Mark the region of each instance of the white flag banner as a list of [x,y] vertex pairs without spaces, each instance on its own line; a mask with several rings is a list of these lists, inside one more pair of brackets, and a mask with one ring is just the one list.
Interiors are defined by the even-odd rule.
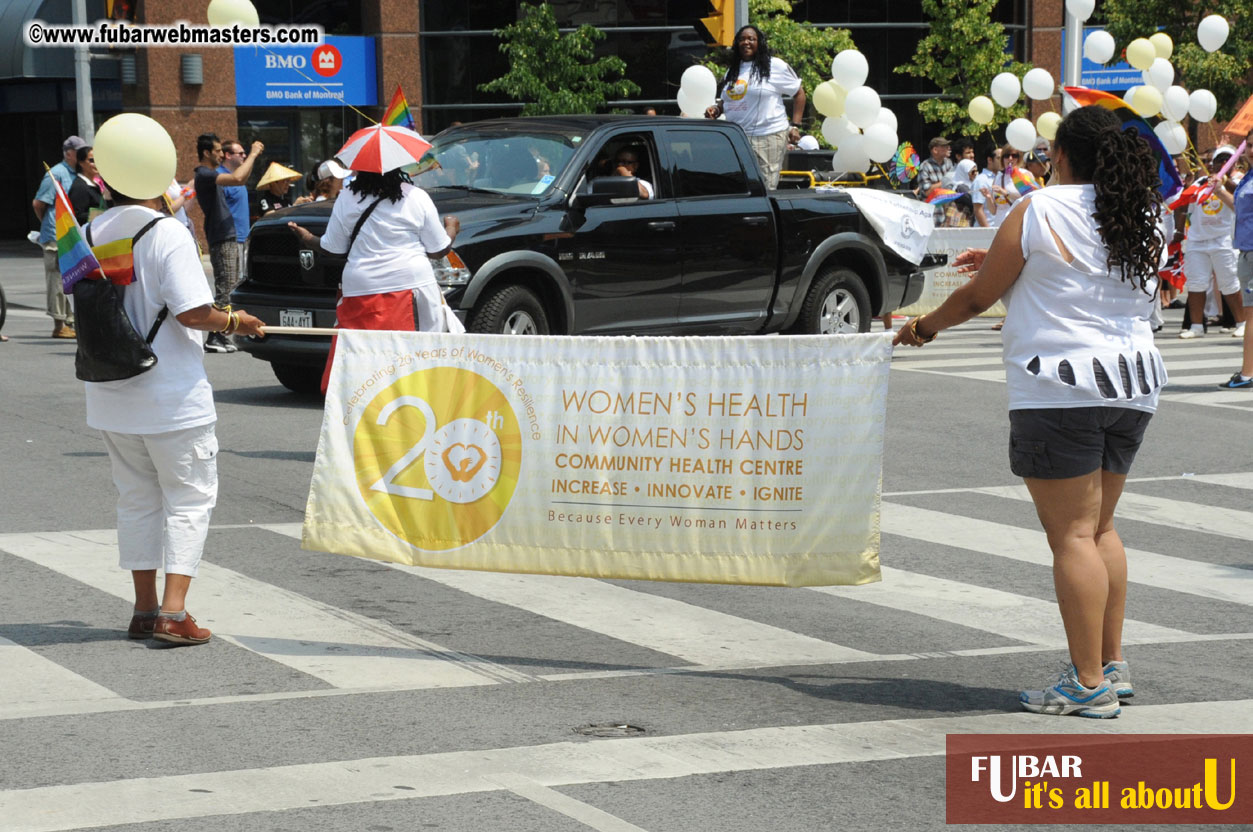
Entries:
[[919,265],[928,250],[928,242],[934,231],[934,205],[898,194],[866,188],[848,188],[841,191],[848,195],[888,247],[912,264]]
[[[937,228],[932,234],[927,248],[930,253],[948,256],[948,265],[934,269],[929,269],[925,272],[923,292],[917,301],[909,306],[896,310],[896,314],[912,316],[935,311],[953,291],[969,282],[973,275],[960,273],[952,264],[957,255],[969,248],[989,248],[996,233],[997,228]],[[981,315],[1002,317],[1007,313],[1003,302],[998,301]]]
[[879,508],[890,335],[705,338],[520,337],[343,330],[339,337],[304,525],[304,548],[423,566],[613,578],[798,586],[865,583],[879,580]]

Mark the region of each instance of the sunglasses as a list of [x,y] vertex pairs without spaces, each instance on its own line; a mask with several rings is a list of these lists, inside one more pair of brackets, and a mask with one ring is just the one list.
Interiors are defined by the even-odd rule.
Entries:
[[1021,158],[1021,155],[1017,153],[1011,153],[1009,154],[1004,154],[1004,158],[1016,159]]

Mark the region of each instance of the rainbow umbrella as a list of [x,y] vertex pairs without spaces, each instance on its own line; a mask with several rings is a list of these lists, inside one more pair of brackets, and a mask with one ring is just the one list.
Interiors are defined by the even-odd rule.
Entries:
[[335,155],[347,167],[353,170],[365,172],[384,173],[418,162],[432,145],[414,131],[404,127],[379,124],[363,128],[352,135],[347,142]]
[[1120,98],[1111,94],[1082,87],[1064,87],[1064,91],[1081,106],[1100,106],[1110,110],[1122,121],[1124,131],[1133,130],[1149,144],[1159,162],[1158,171],[1160,183],[1158,190],[1163,199],[1170,200],[1184,188],[1172,158],[1147,122]]
[[900,182],[905,183],[917,176],[919,169],[919,157],[910,142],[903,142],[892,159],[896,176]]
[[925,198],[926,202],[934,205],[943,204],[957,199],[963,195],[952,189],[939,185],[935,185],[927,194]]

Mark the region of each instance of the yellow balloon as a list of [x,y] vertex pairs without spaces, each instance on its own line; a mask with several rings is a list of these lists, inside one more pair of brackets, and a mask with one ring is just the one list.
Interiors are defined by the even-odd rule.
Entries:
[[1160,91],[1154,87],[1143,84],[1136,89],[1131,99],[1132,108],[1143,117],[1150,117],[1159,114],[1164,99]]
[[1045,112],[1037,119],[1036,126],[1038,134],[1051,141],[1055,140],[1057,131],[1062,119],[1061,115],[1055,112]]
[[1147,70],[1152,64],[1157,55],[1157,51],[1152,42],[1145,38],[1137,38],[1127,45],[1126,52],[1126,58],[1129,64],[1136,69]]
[[207,9],[207,15],[208,23],[212,26],[231,26],[235,24],[254,27],[259,25],[259,16],[253,4],[247,0],[211,0]]
[[977,96],[970,101],[968,108],[968,112],[972,120],[978,124],[985,125],[990,124],[994,117],[994,105],[991,99],[985,96]]
[[833,80],[829,80],[820,84],[815,88],[813,98],[814,105],[820,114],[826,117],[837,117],[843,115],[847,92]]
[[137,113],[123,113],[106,121],[96,132],[93,150],[97,167],[101,176],[110,188],[126,196],[137,199],[149,199],[162,195],[170,185],[175,175],[177,163],[177,155],[174,144],[166,130],[155,120]]
[[1168,60],[1171,56],[1173,52],[1173,43],[1169,35],[1164,32],[1157,32],[1147,39],[1154,45],[1156,56]]

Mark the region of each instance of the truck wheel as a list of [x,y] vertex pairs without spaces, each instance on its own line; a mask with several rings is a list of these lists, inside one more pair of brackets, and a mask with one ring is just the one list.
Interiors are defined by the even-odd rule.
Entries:
[[531,290],[522,285],[512,284],[503,286],[488,295],[473,314],[468,330],[475,333],[530,335],[549,335],[549,324],[543,304]]
[[820,274],[811,286],[792,332],[799,334],[842,334],[865,333],[870,331],[872,319],[869,295],[860,277],[853,271],[846,269],[831,269]]
[[272,362],[271,367],[278,381],[285,387],[294,392],[304,394],[320,394],[323,368],[306,365]]

